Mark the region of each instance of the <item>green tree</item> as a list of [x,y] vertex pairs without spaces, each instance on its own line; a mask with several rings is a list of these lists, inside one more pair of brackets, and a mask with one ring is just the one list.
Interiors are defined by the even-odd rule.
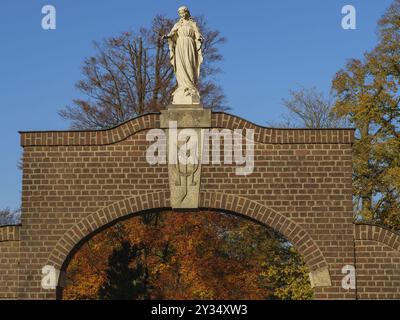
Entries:
[[[304,262],[287,240],[268,227],[233,215],[213,212],[202,211],[189,213],[161,212],[157,218],[158,224],[154,223],[154,213],[147,213],[140,217],[135,217],[119,223],[99,233],[82,246],[71,261],[67,269],[67,284],[63,293],[64,299],[111,299],[115,297],[122,299],[135,299],[131,282],[139,276],[131,277],[131,271],[139,265],[139,270],[146,270],[147,280],[134,284],[145,283],[143,294],[138,298],[160,299],[310,299],[313,292],[309,283],[308,270]],[[135,246],[141,250],[140,256],[130,259],[130,248],[121,249],[124,241],[131,246]]]
[[400,110],[399,106],[400,98],[399,92],[400,70],[400,0],[396,0],[380,20],[378,32],[379,40],[377,45],[371,52],[367,52],[362,59],[353,59],[347,62],[346,66],[337,73],[333,81],[333,86],[336,96],[336,102],[334,110],[338,116],[346,118],[356,129],[356,141],[354,145],[354,189],[356,213],[358,218],[384,224],[396,229],[400,229],[400,167]]
[[298,254],[292,245],[281,239],[279,246],[272,247],[269,252],[268,257],[262,265],[265,271],[261,273],[261,277],[265,277],[266,289],[271,293],[268,299],[291,300],[308,300],[313,298],[313,290],[310,285],[309,277],[308,275],[309,271],[301,257]]
[[144,265],[140,260],[143,251],[136,245],[132,245],[127,241],[122,241],[120,248],[115,248],[109,257],[108,266],[106,273],[106,278],[102,286],[99,291],[98,295],[100,299],[114,300],[139,299],[144,299],[148,297],[148,292],[149,288],[148,283],[148,272]]

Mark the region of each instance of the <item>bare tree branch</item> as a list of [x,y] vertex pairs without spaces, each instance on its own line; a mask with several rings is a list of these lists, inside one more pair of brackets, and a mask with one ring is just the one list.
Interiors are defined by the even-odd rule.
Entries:
[[[59,113],[62,118],[71,121],[71,129],[100,129],[112,127],[133,117],[149,112],[159,111],[169,104],[176,85],[173,71],[169,58],[169,52],[166,42],[160,40],[161,35],[165,34],[172,28],[174,21],[158,14],[153,20],[151,28],[140,28],[137,33],[125,32],[115,37],[104,39],[101,43],[95,42],[96,55],[85,59],[82,67],[83,79],[77,82],[76,87],[87,99],[75,99],[72,105],[64,107]],[[205,107],[217,110],[227,110],[226,99],[221,87],[215,81],[213,77],[221,71],[215,64],[223,58],[217,47],[226,41],[219,31],[209,29],[203,16],[196,18],[204,38],[203,49],[204,61],[202,65],[199,89]]]

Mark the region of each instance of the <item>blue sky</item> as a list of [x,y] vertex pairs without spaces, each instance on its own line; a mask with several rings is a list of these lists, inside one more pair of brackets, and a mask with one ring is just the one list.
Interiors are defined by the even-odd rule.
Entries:
[[[333,76],[345,63],[347,59],[359,57],[376,44],[376,22],[390,4],[392,0],[273,0],[200,0],[177,1],[173,0],[46,0],[0,0],[0,106],[1,110],[0,143],[0,208],[7,207],[16,208],[20,205],[21,174],[16,165],[22,152],[19,142],[18,130],[34,130],[67,129],[69,124],[58,116],[57,111],[80,95],[73,85],[81,76],[80,70],[84,57],[94,54],[92,42],[127,30],[149,25],[154,15],[161,13],[176,18],[176,9],[182,5],[188,5],[193,15],[204,14],[211,28],[218,29],[229,41],[220,48],[225,60],[220,63],[223,73],[217,78],[224,89],[232,112],[249,120],[264,125],[278,120],[283,111],[282,98],[286,98],[290,89],[315,86],[328,93]],[[44,31],[41,27],[41,8],[48,3],[56,7],[57,13],[57,30]],[[357,30],[343,30],[341,26],[341,8],[349,3],[357,9]]]

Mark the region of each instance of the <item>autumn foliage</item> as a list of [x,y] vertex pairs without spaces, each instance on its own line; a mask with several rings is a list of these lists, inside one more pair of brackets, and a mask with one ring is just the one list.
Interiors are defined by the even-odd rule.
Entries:
[[356,139],[353,149],[353,166],[355,210],[356,218],[388,226],[393,229],[400,230],[400,99],[399,89],[400,81],[400,0],[395,0],[378,22],[378,43],[374,49],[366,53],[362,59],[352,59],[348,61],[344,68],[337,73],[333,81],[333,87],[336,97],[335,110],[336,114],[347,119],[356,129]]
[[128,219],[113,226],[98,234],[83,245],[70,262],[67,269],[67,285],[63,292],[63,299],[308,299],[312,297],[312,290],[309,285],[308,271],[301,259],[290,244],[278,234],[266,227],[238,217],[214,212],[159,212],[146,214]]

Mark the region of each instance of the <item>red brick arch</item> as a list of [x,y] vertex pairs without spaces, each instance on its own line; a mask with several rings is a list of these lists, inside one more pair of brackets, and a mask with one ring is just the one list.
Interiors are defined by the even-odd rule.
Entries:
[[47,263],[54,266],[59,269],[62,269],[63,265],[71,251],[83,240],[102,227],[107,225],[118,219],[128,215],[152,209],[168,209],[169,205],[169,192],[164,191],[148,193],[122,200],[111,204],[85,217],[68,230],[65,233],[57,243],[50,255]]
[[358,224],[354,226],[356,272],[357,286],[357,299],[400,299],[400,234],[394,232],[384,227],[368,224]]
[[[22,259],[15,276],[18,287],[11,292],[22,299],[54,299],[54,292],[41,289],[42,267],[47,264],[54,265],[58,269],[63,270],[74,253],[89,237],[120,220],[152,210],[171,209],[170,189],[170,167],[166,164],[150,165],[146,158],[148,147],[152,142],[147,139],[148,130],[163,127],[160,112],[137,117],[108,130],[80,131],[47,131],[21,132],[21,144],[23,148],[22,225],[19,229],[20,241],[0,241],[0,260],[4,257],[8,259],[10,250],[17,251],[10,258]],[[239,164],[202,164],[200,177],[199,204],[200,209],[227,212],[251,219],[274,229],[291,241],[305,260],[311,272],[311,279],[316,288],[315,297],[319,299],[356,298],[356,290],[347,290],[342,287],[342,266],[355,264],[351,184],[353,129],[279,129],[260,126],[233,115],[212,111],[210,122],[204,128],[221,130],[254,129],[254,171],[248,176],[238,176],[235,171]],[[10,294],[1,288],[8,287],[0,280],[0,297]],[[10,265],[6,267],[9,273],[15,268]]]
[[386,245],[397,251],[400,251],[400,238],[399,234],[387,228],[381,226],[370,224],[365,223],[363,224],[355,224],[355,240],[366,240],[375,241]]
[[[321,251],[309,234],[299,225],[290,219],[268,208],[261,204],[239,196],[218,193],[202,192],[200,196],[200,208],[210,210],[222,211],[239,214],[266,225],[279,232],[292,242],[305,261],[310,270],[314,270],[327,266],[326,261]],[[169,199],[169,193],[164,191],[159,192],[149,193],[116,202],[84,218],[68,230],[58,242],[49,257],[48,264],[54,266],[58,269],[65,269],[65,262],[70,254],[77,245],[97,230],[125,216],[153,209],[171,209],[168,207]]]
[[200,208],[208,209],[221,210],[240,214],[259,222],[272,228],[280,233],[294,245],[296,249],[302,256],[310,270],[315,270],[321,268],[326,267],[327,263],[321,251],[315,242],[308,233],[298,224],[291,219],[255,201],[250,200],[246,198],[230,194],[207,192],[200,193]]

